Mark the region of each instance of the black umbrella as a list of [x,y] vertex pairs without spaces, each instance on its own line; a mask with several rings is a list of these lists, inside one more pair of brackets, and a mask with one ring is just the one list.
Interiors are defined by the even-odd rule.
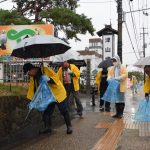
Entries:
[[111,58],[105,58],[107,59],[103,61],[97,66],[100,68],[107,68],[111,66],[113,66],[113,64]]
[[85,60],[81,60],[69,59],[71,60],[67,60],[67,62],[75,65],[79,68],[82,67],[86,67],[86,63]]
[[69,49],[70,49],[70,46],[62,40],[53,36],[49,35],[36,35],[38,36],[29,37],[31,38],[26,38],[19,43],[13,51],[11,55],[12,56],[13,56],[26,59],[29,58],[43,58],[55,55],[64,53],[65,52]]

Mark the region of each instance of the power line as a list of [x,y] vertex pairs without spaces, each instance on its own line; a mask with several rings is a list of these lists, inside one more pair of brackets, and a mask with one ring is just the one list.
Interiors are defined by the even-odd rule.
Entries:
[[[135,22],[135,18],[134,13],[132,13],[133,15],[134,23],[135,31],[137,40],[138,44],[137,42],[138,49],[139,51],[139,47],[141,47],[140,41],[138,37],[139,37],[138,34],[139,36],[138,32],[136,24],[137,25]],[[132,4],[132,10],[133,8],[133,2]]]
[[127,31],[130,41],[130,42],[132,46],[132,48],[134,52],[137,59],[138,59],[138,57],[134,48],[131,38],[128,28],[126,21],[125,20],[125,24]]
[[144,9],[140,9],[131,11],[124,12],[126,13],[137,12],[147,10],[149,10],[150,8],[142,8]]
[[[129,54],[134,53],[136,52],[126,52],[124,53],[122,54]],[[138,53],[137,51],[136,53]]]
[[[140,18],[140,10],[138,14],[139,16],[139,23],[138,21],[139,24],[139,28],[140,26],[141,21]],[[139,0],[138,1],[138,10],[140,7],[139,8],[140,3]],[[140,27],[139,30],[140,32]]]
[[133,15],[132,11],[131,13],[131,9],[130,0],[129,3],[129,7],[130,9],[132,22],[134,34],[137,48],[139,52],[138,43],[136,31],[136,26],[134,22]]

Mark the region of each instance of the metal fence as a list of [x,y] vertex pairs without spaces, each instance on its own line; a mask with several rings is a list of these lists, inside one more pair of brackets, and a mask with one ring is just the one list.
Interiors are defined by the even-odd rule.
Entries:
[[[20,61],[16,62],[0,62],[2,64],[3,68],[3,78],[0,78],[0,81],[4,81],[2,83],[6,85],[28,86],[29,80],[29,76],[25,75],[24,76],[23,69],[23,65],[28,62],[30,62],[28,61]],[[30,61],[33,64],[40,67],[42,65],[50,67],[56,72],[57,72],[57,71],[60,66],[60,64],[52,63],[49,61],[43,61],[43,64],[41,64],[41,61]],[[84,78],[82,76],[81,79],[80,84],[82,85],[81,87],[85,89],[86,92],[87,82],[87,77],[86,79],[87,72],[85,76],[84,74]],[[90,92],[91,86],[93,86],[95,82],[95,77],[93,76],[89,76],[89,85],[88,87]],[[85,79],[82,82],[82,78]]]
[[[7,84],[12,83],[13,85],[17,84],[15,85],[22,85],[27,84],[29,80],[29,76],[25,75],[24,76],[23,70],[23,66],[26,62],[27,64],[27,61],[11,62],[12,61],[8,62],[1,62],[2,66],[2,73],[1,73],[2,75],[0,79],[3,82],[1,83]],[[37,66],[41,66],[41,62],[37,61],[29,61],[33,64]],[[42,62],[48,64],[49,64],[49,60],[48,62]]]

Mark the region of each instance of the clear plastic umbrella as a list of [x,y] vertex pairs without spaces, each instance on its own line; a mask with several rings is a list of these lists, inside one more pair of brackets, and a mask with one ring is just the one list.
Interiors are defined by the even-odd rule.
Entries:
[[138,67],[144,68],[145,65],[150,65],[150,56],[146,57],[145,57],[138,60],[134,65]]

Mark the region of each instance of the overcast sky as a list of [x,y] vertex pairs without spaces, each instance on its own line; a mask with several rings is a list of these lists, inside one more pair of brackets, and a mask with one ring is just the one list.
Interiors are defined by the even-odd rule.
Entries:
[[[92,18],[92,22],[96,30],[96,32],[100,30],[104,27],[105,24],[110,24],[110,19],[111,21],[113,29],[117,29],[117,3],[113,0],[109,2],[108,0],[80,0],[80,6],[77,10],[78,13],[83,13],[89,17]],[[141,12],[132,13],[133,19],[134,24],[132,22],[132,20],[131,13],[127,13],[125,16],[126,23],[128,28],[135,51],[138,52],[138,48],[141,52],[142,50],[142,44],[143,40],[142,35],[141,36],[143,24],[145,28],[148,28],[144,31],[148,32],[149,30],[149,16],[143,15],[143,14],[142,10]],[[134,53],[133,54],[133,49],[130,42],[125,25],[125,22],[123,25],[123,62],[126,64],[131,64],[135,63],[137,59]],[[130,3],[131,9],[131,10],[135,10],[145,8],[149,8],[150,6],[150,0],[133,0],[133,1],[134,2]],[[80,36],[82,40],[81,42],[71,42],[73,48],[82,49],[88,45],[88,39],[92,37],[88,33],[86,36],[82,35],[83,36]],[[125,12],[129,12],[130,10],[129,4],[129,0],[123,0],[123,9]],[[150,36],[146,34],[145,38],[147,43],[149,44],[150,42]],[[149,45],[147,45],[146,52],[146,56],[150,55]],[[143,12],[145,13],[150,13],[150,10],[146,11]],[[135,38],[134,31],[134,30],[135,29],[136,36]],[[137,52],[137,56],[139,59],[139,55]],[[95,33],[95,37],[99,37],[96,35]],[[136,41],[135,39],[137,39],[137,43]],[[116,42],[116,46],[117,48],[117,44]],[[133,30],[133,26],[134,26],[134,29]],[[117,42],[117,37],[116,40]]]
[[[97,37],[96,32],[100,30],[105,27],[103,26],[106,24],[110,24],[110,19],[111,21],[112,27],[117,30],[117,3],[113,0],[80,0],[79,5],[81,6],[77,9],[77,13],[82,14],[80,13],[84,13],[87,17],[93,19],[91,20],[96,30],[94,37],[88,34],[84,35],[78,35],[81,40],[81,42],[77,42],[73,40],[70,41],[70,44],[73,50],[84,50],[86,46],[87,47],[89,46],[88,43],[89,38],[94,38]],[[134,25],[132,21],[131,13],[126,14],[126,15],[125,19],[131,36],[131,38],[135,51],[138,52],[138,48],[141,52],[142,50],[142,41],[143,43],[142,35],[139,33],[142,33],[142,29],[140,29],[144,26],[146,28],[145,31],[150,33],[149,21],[150,15],[150,9],[149,10],[142,12],[143,11],[140,12],[132,13]],[[126,64],[131,64],[135,63],[137,59],[134,53],[133,54],[133,49],[130,42],[125,25],[124,23],[123,25],[123,63]],[[134,10],[145,8],[150,8],[150,4],[150,0],[134,0],[131,4],[131,9]],[[8,2],[0,3],[0,8],[8,9],[12,9],[13,5],[10,0]],[[150,56],[150,44],[149,46],[150,40],[150,35],[145,35],[145,37],[147,45],[146,52],[146,56]],[[129,0],[123,0],[123,10],[126,12],[130,11],[129,2]],[[137,52],[137,56],[139,59],[139,55]],[[134,33],[136,33],[136,37],[135,35]],[[116,40],[117,42],[117,37]]]

